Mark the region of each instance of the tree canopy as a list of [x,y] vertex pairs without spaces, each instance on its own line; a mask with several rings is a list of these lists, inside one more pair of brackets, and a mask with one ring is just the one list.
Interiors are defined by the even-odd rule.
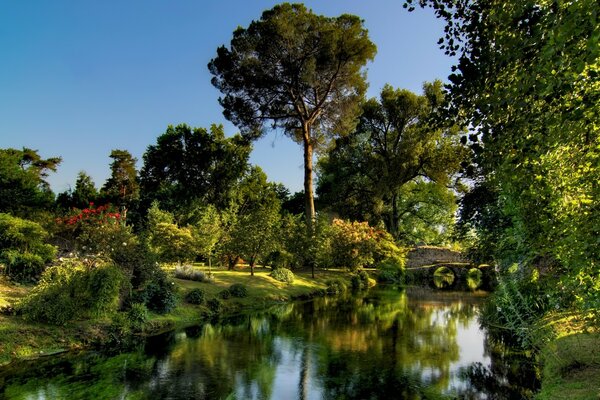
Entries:
[[164,134],[157,138],[157,144],[149,146],[143,157],[144,163],[140,175],[141,195],[145,206],[149,207],[153,200],[158,200],[163,208],[172,212],[179,209],[192,206],[196,201],[213,204],[219,208],[227,207],[232,194],[231,190],[247,169],[250,145],[238,135],[226,139],[222,126],[212,125],[209,130],[202,128],[192,128],[184,123],[175,127],[169,126]]
[[44,160],[37,151],[27,148],[20,150],[9,148],[0,150],[0,212],[7,212],[23,216],[35,210],[50,208],[54,199],[54,195],[45,179],[50,171],[54,172],[61,161],[61,157],[52,157]]
[[315,217],[313,194],[313,150],[333,134],[345,134],[353,127],[366,87],[364,65],[375,56],[376,47],[369,39],[367,31],[358,17],[346,14],[333,18],[317,15],[303,5],[284,3],[264,12],[259,20],[251,22],[248,28],[239,28],[234,32],[229,48],[222,46],[218,48],[216,57],[207,66],[213,76],[212,83],[225,95],[218,100],[224,109],[225,117],[239,127],[245,137],[254,139],[263,135],[268,127],[283,129],[286,135],[304,146],[304,175],[305,211],[308,222]]
[[[558,273],[551,276],[566,278],[556,286],[559,296],[575,292],[583,305],[592,299],[600,305],[598,260],[600,256],[598,243],[600,212],[598,205],[600,174],[600,53],[599,8],[596,0],[582,0],[569,2],[524,0],[519,2],[491,1],[456,2],[449,0],[419,0],[419,5],[432,7],[437,15],[446,21],[445,36],[439,41],[446,53],[459,56],[448,86],[447,116],[457,116],[474,128],[471,140],[475,164],[470,167],[477,184],[472,199],[486,199],[488,203],[480,207],[465,203],[468,217],[495,217],[501,229],[486,232],[493,241],[487,243],[501,265],[507,267],[515,263],[522,267],[530,266],[542,257],[551,259]],[[472,223],[475,228],[494,226],[486,220],[485,224]],[[410,7],[417,1],[407,0],[406,5]]]
[[[395,89],[388,85],[383,88],[379,99],[370,99],[364,105],[357,129],[347,136],[336,140],[335,145],[320,162],[320,170],[318,192],[321,200],[342,216],[360,220],[367,220],[375,224],[383,221],[395,237],[399,236],[401,220],[409,215],[416,217],[419,210],[424,211],[427,203],[431,214],[431,206],[438,204],[451,215],[453,198],[448,189],[466,154],[459,142],[459,130],[456,126],[441,129],[429,123],[443,100],[441,81],[424,84],[423,95],[417,95],[407,90]],[[439,185],[440,189],[432,190],[400,190],[405,184],[419,180],[424,184],[413,189],[423,189],[431,183]],[[416,201],[416,193],[421,193],[420,200]]]

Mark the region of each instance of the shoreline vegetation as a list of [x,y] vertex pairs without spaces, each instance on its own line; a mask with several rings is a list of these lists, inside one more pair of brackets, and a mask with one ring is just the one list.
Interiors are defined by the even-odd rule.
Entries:
[[[209,282],[200,282],[177,278],[170,276],[176,287],[177,305],[172,311],[164,314],[150,312],[142,328],[133,332],[113,332],[115,315],[97,319],[76,320],[60,326],[26,321],[22,316],[0,314],[0,368],[15,361],[53,355],[64,352],[87,349],[110,344],[109,340],[123,340],[126,335],[143,336],[151,336],[199,323],[205,320],[233,315],[239,313],[260,311],[278,303],[297,300],[301,300],[323,295],[327,292],[327,281],[344,280],[349,288],[351,275],[346,271],[336,270],[322,271],[312,279],[310,270],[296,272],[294,282],[287,284],[270,277],[271,269],[263,267],[255,268],[253,277],[248,273],[249,268],[242,267],[232,271],[222,268],[212,268],[213,280]],[[29,293],[33,286],[15,284],[0,275],[0,307],[12,307]],[[242,298],[232,297],[223,300],[222,292],[235,284],[244,285],[247,289],[247,296]],[[186,295],[194,289],[200,289],[204,292],[206,301],[201,305],[190,304],[185,299]],[[216,312],[211,310],[207,304],[211,299],[219,299],[222,308]],[[174,267],[166,270],[172,275]]]

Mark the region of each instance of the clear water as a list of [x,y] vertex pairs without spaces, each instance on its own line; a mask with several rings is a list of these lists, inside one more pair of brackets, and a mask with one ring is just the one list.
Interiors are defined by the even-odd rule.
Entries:
[[307,302],[281,305],[259,315],[246,315],[218,323],[202,325],[148,339],[134,351],[113,355],[94,352],[63,356],[12,365],[0,371],[0,398],[15,399],[229,399],[434,399],[444,398],[485,399],[520,399],[528,397],[537,384],[530,362],[496,350],[488,344],[485,331],[478,328],[477,313],[481,299],[466,293],[454,294],[417,290],[375,289],[364,295],[339,298],[320,298]]

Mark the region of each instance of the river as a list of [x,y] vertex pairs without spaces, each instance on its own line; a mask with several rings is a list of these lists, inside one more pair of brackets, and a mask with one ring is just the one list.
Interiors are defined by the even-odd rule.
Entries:
[[465,293],[453,293],[416,289],[403,290],[378,288],[361,295],[319,298],[306,302],[283,304],[258,315],[244,315],[149,338],[129,352],[114,354],[92,351],[12,364],[0,370],[0,398],[13,399],[238,399],[272,399],[276,400],[313,399],[526,399],[538,385],[530,360],[510,355],[499,346],[493,345],[477,322],[477,313],[483,297]]

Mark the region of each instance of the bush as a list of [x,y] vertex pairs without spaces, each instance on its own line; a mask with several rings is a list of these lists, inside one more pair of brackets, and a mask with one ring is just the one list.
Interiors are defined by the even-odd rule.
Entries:
[[185,298],[186,301],[191,304],[200,305],[204,304],[205,300],[205,294],[203,290],[199,289],[195,288],[197,289],[193,289],[189,292],[188,293]]
[[401,261],[396,258],[388,258],[377,264],[378,275],[377,273],[377,281],[382,283],[399,284],[404,283],[405,279],[405,275],[403,265]]
[[175,308],[177,300],[176,300],[174,283],[168,280],[165,273],[161,270],[157,270],[152,280],[138,296],[138,300],[146,305],[151,310],[158,313],[166,313]]
[[208,300],[207,305],[210,310],[215,314],[220,314],[223,308],[223,303],[220,299],[216,298],[215,298]]
[[327,281],[326,282],[326,293],[329,294],[340,294],[346,292],[347,288],[347,285],[345,281],[339,278],[335,278],[337,279],[331,279]]
[[127,317],[131,327],[132,327],[136,330],[141,330],[144,325],[148,320],[149,316],[148,309],[143,303],[133,303],[127,313]]
[[351,284],[352,290],[363,290],[367,289],[371,286],[370,283],[370,279],[369,275],[366,271],[362,270],[359,270],[356,274],[352,275],[351,280]]
[[242,284],[237,283],[230,286],[229,291],[233,297],[242,298],[244,298],[248,296],[248,290],[246,286]]
[[270,274],[270,276],[279,281],[284,282],[289,284],[293,283],[295,277],[292,271],[288,269],[284,268],[275,268]]
[[60,265],[48,268],[43,274],[38,285],[31,292],[19,305],[19,309],[26,319],[58,325],[63,325],[76,317],[95,317],[116,311],[123,277],[119,269],[111,265],[101,265],[92,269],[87,268],[78,260],[70,259],[65,261]]
[[206,273],[202,271],[197,270],[193,267],[189,265],[185,265],[181,266],[177,266],[175,270],[174,276],[180,279],[196,281],[201,282],[209,282],[210,280]]
[[227,299],[231,298],[232,295],[229,289],[225,289],[220,292],[219,293],[219,297],[226,300]]

